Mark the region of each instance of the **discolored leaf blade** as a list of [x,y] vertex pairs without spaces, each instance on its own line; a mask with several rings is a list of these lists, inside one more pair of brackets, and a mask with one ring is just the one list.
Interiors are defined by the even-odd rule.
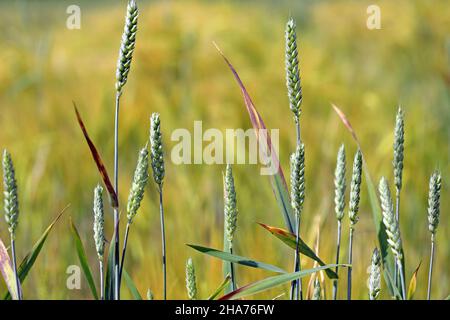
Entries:
[[280,164],[276,151],[273,147],[270,136],[262,118],[258,112],[254,104],[243,83],[234,67],[221,51],[219,47],[215,44],[216,47],[231,71],[241,90],[244,100],[245,105],[249,115],[251,123],[257,134],[261,134],[263,138],[261,139],[257,138],[259,148],[268,158],[270,153],[270,158],[272,162],[272,166],[276,168],[276,173],[272,175],[268,175],[271,183],[272,189],[285,221],[286,226],[290,232],[294,232],[293,225],[293,217],[290,203],[289,194],[283,171]]
[[[296,235],[287,231],[283,229],[274,227],[261,223],[259,223],[262,227],[290,247],[295,250],[297,249]],[[317,262],[320,266],[324,266],[325,264],[306,243],[299,237],[299,252],[304,255],[312,259]],[[328,269],[324,269],[324,271],[330,279],[337,279],[338,277],[336,273],[332,270]]]
[[268,264],[261,262],[255,261],[248,258],[236,255],[222,251],[211,248],[196,245],[188,244],[186,245],[200,252],[223,260],[242,265],[246,266],[265,270],[280,273],[286,273],[286,271],[278,267]]
[[[364,155],[362,151],[360,143],[355,131],[352,126],[347,116],[343,113],[341,109],[334,104],[331,105],[344,125],[350,133],[355,141],[363,156],[363,168],[369,197],[369,201],[371,206],[373,219],[375,225],[383,263],[384,269],[384,277],[391,295],[395,296],[395,291],[393,287],[395,287],[395,282],[392,283],[394,271],[394,258],[388,246],[386,230],[382,218],[381,208],[378,199],[377,192],[366,163]],[[385,274],[390,272],[390,275]],[[404,266],[404,259],[402,262]]]
[[208,298],[208,300],[215,300],[219,295],[223,290],[224,292],[225,287],[230,283],[231,277],[228,273],[223,281],[219,287],[215,290],[213,294],[211,294]]
[[73,223],[72,219],[70,219],[70,226],[71,230],[75,243],[77,253],[81,266],[82,269],[87,281],[93,295],[96,300],[98,300],[98,296],[97,291],[92,274],[87,259],[84,247],[83,245],[77,229]]
[[0,270],[4,279],[9,292],[14,300],[18,300],[19,296],[16,285],[16,280],[13,269],[11,261],[6,248],[2,240],[0,238]]
[[83,121],[74,102],[73,104],[77,119],[80,127],[82,131],[90,150],[93,158],[97,166],[99,172],[108,191],[110,198],[111,206],[114,208],[118,208],[118,199],[114,188],[112,184],[108,174],[106,168],[98,151],[94,144],[90,138],[86,129]]
[[408,289],[407,298],[408,300],[412,300],[416,291],[417,281],[418,272],[420,268],[422,261],[420,261],[419,264],[413,274],[410,281]]
[[292,273],[288,273],[267,278],[247,285],[240,288],[222,297],[218,300],[232,300],[255,294],[272,288],[297,279],[302,278],[309,275],[322,270],[327,270],[334,267],[339,266],[347,266],[343,264],[338,265],[336,264],[331,264],[311,269],[304,270],[297,272]]
[[[23,283],[28,274],[35,262],[49,234],[52,229],[57,222],[70,205],[67,205],[50,224],[41,236],[33,246],[31,250],[25,257],[20,264],[17,270],[20,282]],[[11,298],[9,291],[4,297],[5,301],[6,300]]]

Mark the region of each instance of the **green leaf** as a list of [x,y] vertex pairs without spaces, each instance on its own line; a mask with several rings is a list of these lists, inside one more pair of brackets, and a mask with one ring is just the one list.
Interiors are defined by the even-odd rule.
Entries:
[[125,269],[123,269],[123,276],[126,284],[130,292],[135,300],[142,300],[142,297],[139,292],[132,279]]
[[327,270],[333,268],[337,266],[349,266],[344,264],[331,264],[311,269],[303,270],[298,272],[279,275],[267,278],[240,288],[220,298],[219,300],[232,300],[241,298],[246,296],[251,295],[267,290],[285,283],[290,282],[296,279],[302,278],[316,272],[323,270]]
[[[23,283],[28,274],[35,262],[49,234],[53,227],[70,205],[67,205],[52,222],[33,246],[31,250],[25,257],[22,261],[18,268],[18,272],[19,278],[21,283]],[[11,299],[9,292],[4,296],[5,300]]]
[[19,296],[16,285],[16,278],[14,274],[14,271],[12,267],[11,261],[6,248],[2,240],[0,238],[0,270],[2,274],[9,292],[12,296],[14,300],[18,300]]
[[212,300],[216,299],[218,295],[222,292],[229,283],[231,279],[231,277],[228,273],[223,281],[219,287],[215,290],[213,294],[211,294],[208,298],[208,300]]
[[[291,248],[296,250],[297,246],[296,235],[287,231],[287,230],[266,225],[266,224],[259,223],[261,226],[283,242]],[[299,237],[299,252],[304,255],[316,261],[320,266],[324,266],[325,264],[306,243]],[[330,279],[337,279],[338,275],[334,271],[329,269],[325,269],[325,272]]]
[[[363,155],[363,168],[372,212],[373,220],[375,224],[378,240],[384,267],[384,276],[391,295],[395,295],[394,289],[395,285],[395,282],[393,278],[395,261],[391,251],[388,246],[386,230],[382,219],[382,215],[376,189],[364,158],[364,152]],[[333,108],[345,126],[351,134],[359,149],[362,150],[358,137],[350,122],[344,113],[336,105],[332,104]],[[404,260],[402,260],[402,265],[404,266]],[[397,287],[397,291],[399,291]]]
[[243,96],[245,105],[255,132],[262,134],[266,133],[266,136],[262,136],[262,139],[257,138],[259,150],[264,153],[267,157],[271,157],[272,164],[277,170],[275,174],[269,174],[268,177],[269,177],[274,195],[284,218],[286,226],[290,232],[294,232],[293,225],[293,216],[290,202],[288,189],[282,169],[276,152],[272,145],[271,140],[263,120],[253,103],[253,102],[237,72],[230,62],[216,45],[217,49],[227,64],[240,88]]
[[96,300],[98,300],[98,296],[97,291],[92,274],[92,273],[89,266],[86,255],[85,250],[80,237],[78,231],[73,223],[72,219],[70,219],[70,225],[72,233],[74,239],[79,260],[83,271],[89,286],[93,295]]
[[114,250],[115,230],[109,245],[108,254],[106,273],[105,295],[104,295],[106,300],[114,300],[114,294],[113,289],[114,285],[114,274],[113,270],[114,262]]
[[261,262],[255,261],[248,258],[232,254],[218,250],[206,247],[199,246],[195,245],[188,244],[186,245],[198,251],[203,253],[223,260],[242,265],[250,267],[257,268],[269,271],[280,273],[286,273],[286,271],[278,267],[268,264]]
[[412,276],[410,281],[408,290],[407,297],[408,300],[412,300],[416,291],[417,282],[417,278],[418,272],[420,268],[422,262],[420,261],[418,266],[414,272]]

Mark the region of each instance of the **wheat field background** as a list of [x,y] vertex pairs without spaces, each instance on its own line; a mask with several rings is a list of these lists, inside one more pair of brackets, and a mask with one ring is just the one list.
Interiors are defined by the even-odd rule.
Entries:
[[[346,113],[358,134],[374,181],[385,175],[392,182],[392,149],[395,114],[399,104],[404,108],[406,116],[404,187],[402,195],[401,229],[406,257],[407,280],[420,262],[416,298],[425,299],[429,249],[426,209],[429,176],[436,167],[442,171],[443,182],[441,215],[433,282],[433,298],[443,298],[450,294],[450,204],[450,146],[450,7],[446,1],[376,1],[382,10],[382,29],[370,31],[366,28],[367,7],[372,1],[147,1],[138,1],[140,12],[136,49],[128,83],[122,100],[120,138],[120,201],[125,204],[139,150],[148,138],[150,114],[160,112],[167,156],[165,190],[169,298],[186,298],[184,283],[185,260],[191,256],[195,262],[200,297],[206,298],[221,282],[221,262],[197,253],[184,245],[189,242],[221,249],[223,238],[222,165],[175,165],[170,162],[171,132],[179,127],[193,130],[194,120],[203,120],[203,128],[251,128],[239,89],[212,42],[216,41],[236,67],[268,127],[280,129],[280,158],[287,177],[289,155],[295,148],[295,131],[289,108],[284,77],[284,26],[290,14],[296,19],[303,89],[302,137],[306,148],[306,193],[302,235],[306,242],[313,246],[320,228],[319,252],[324,261],[334,261],[336,222],[333,207],[333,176],[336,154],[341,141],[347,145],[347,159],[352,159],[356,147],[329,104],[334,102]],[[21,212],[17,232],[18,260],[22,259],[52,219],[67,204],[71,205],[50,235],[40,256],[24,284],[24,297],[30,299],[91,299],[90,291],[83,277],[81,290],[67,290],[67,266],[79,263],[69,228],[69,215],[78,227],[96,277],[96,257],[92,234],[92,207],[93,189],[100,179],[75,119],[71,102],[75,100],[90,133],[111,172],[113,161],[114,74],[127,1],[76,1],[81,9],[81,30],[66,29],[66,9],[73,1],[57,1],[1,1],[0,9],[0,147],[9,149],[15,162],[18,180]],[[256,224],[261,222],[280,227],[285,226],[268,181],[255,165],[234,165],[239,215],[235,243],[235,253],[286,268],[292,268],[293,254]],[[126,267],[143,296],[149,287],[160,300],[162,291],[158,200],[155,186],[150,183],[130,234]],[[356,227],[354,249],[354,298],[367,299],[367,268],[377,239],[363,179],[360,221]],[[242,285],[271,275],[266,271],[237,267],[237,282]],[[253,297],[269,299],[288,289],[284,286]],[[346,259],[348,221],[345,217],[342,259]],[[0,237],[6,242],[9,233],[1,218]],[[346,277],[343,269],[339,297],[344,298]],[[112,213],[108,212],[106,222],[109,238],[112,230]],[[312,266],[311,260],[303,259],[304,267]],[[123,298],[131,297],[124,285]],[[383,284],[382,297],[388,296]]]

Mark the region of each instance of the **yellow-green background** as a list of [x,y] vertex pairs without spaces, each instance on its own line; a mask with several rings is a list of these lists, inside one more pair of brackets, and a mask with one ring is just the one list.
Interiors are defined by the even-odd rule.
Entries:
[[[193,120],[203,120],[203,128],[247,128],[251,127],[238,86],[211,42],[216,41],[238,70],[268,127],[280,129],[280,159],[288,177],[288,157],[295,145],[295,132],[286,94],[284,74],[284,27],[289,15],[296,17],[303,90],[302,136],[306,146],[307,186],[302,235],[312,246],[320,226],[320,256],[327,261],[334,261],[336,222],[333,211],[333,175],[336,151],[342,141],[346,144],[349,173],[355,146],[330,106],[333,101],[345,111],[358,134],[375,183],[384,174],[392,182],[392,146],[394,118],[398,104],[404,108],[406,116],[404,188],[402,195],[401,229],[406,257],[407,279],[422,260],[415,298],[425,298],[429,248],[426,211],[429,175],[436,167],[442,171],[443,179],[441,224],[437,234],[437,248],[432,293],[434,298],[445,298],[450,292],[449,200],[450,76],[450,5],[445,1],[138,1],[140,12],[136,49],[132,67],[122,100],[120,136],[120,198],[123,209],[139,149],[147,140],[151,112],[160,112],[167,155],[174,144],[169,136],[175,128],[193,129]],[[81,8],[81,30],[68,30],[66,9],[73,1],[59,1],[2,1],[0,5],[0,148],[9,148],[15,162],[20,195],[20,221],[17,231],[18,259],[22,259],[55,215],[67,204],[72,204],[50,235],[42,252],[24,284],[24,298],[75,299],[92,297],[83,277],[81,290],[66,289],[67,266],[79,263],[68,225],[70,215],[78,227],[87,250],[96,280],[98,275],[92,232],[92,205],[93,189],[100,179],[76,122],[71,101],[76,101],[92,137],[111,172],[113,159],[114,76],[126,1],[76,1]],[[166,162],[165,201],[168,254],[168,298],[185,298],[184,267],[187,257],[192,256],[195,263],[200,297],[207,297],[221,281],[221,261],[199,255],[184,244],[193,243],[222,248],[222,165],[173,165],[168,156]],[[234,166],[239,213],[235,253],[292,269],[292,252],[254,223],[261,222],[283,227],[283,220],[271,191],[267,177],[261,176],[256,165]],[[151,287],[157,299],[161,298],[160,232],[156,189],[151,182],[131,230],[126,267],[143,295]],[[354,298],[367,298],[367,269],[376,240],[366,189],[364,185],[359,223],[356,227],[354,251]],[[372,3],[381,7],[382,30],[371,30],[366,28],[367,8]],[[240,286],[267,276],[268,272],[238,266],[237,277]],[[254,297],[271,299],[287,290],[286,285]],[[347,258],[348,222],[344,222],[343,259]],[[7,226],[0,222],[0,237],[7,243]],[[340,297],[344,297],[346,277],[342,271]],[[111,234],[111,214],[108,208],[106,219],[109,238]],[[303,258],[304,267],[310,267],[312,262]],[[131,297],[124,285],[123,298]],[[383,298],[388,297],[383,283]]]

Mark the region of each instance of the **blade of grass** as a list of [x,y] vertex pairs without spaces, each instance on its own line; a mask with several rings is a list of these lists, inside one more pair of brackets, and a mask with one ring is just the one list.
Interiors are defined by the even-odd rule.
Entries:
[[84,247],[82,241],[80,237],[77,229],[72,220],[71,218],[70,220],[70,226],[72,234],[73,235],[79,260],[83,271],[89,286],[93,295],[96,300],[98,300],[98,296],[97,291],[93,277],[87,259]]
[[[363,169],[365,177],[373,218],[375,225],[384,267],[384,274],[387,285],[391,295],[394,295],[395,282],[390,281],[393,279],[392,275],[394,271],[394,258],[388,246],[386,230],[382,220],[382,216],[375,186],[372,179],[357,135],[346,115],[336,105],[332,104],[334,110],[352,136],[363,156]],[[390,273],[391,275],[386,275],[386,273]],[[401,263],[404,264],[404,259]]]
[[104,295],[106,300],[114,300],[114,293],[113,289],[114,281],[114,273],[112,272],[114,265],[114,240],[115,234],[114,232],[112,239],[112,241],[110,241],[108,252],[107,266],[106,275],[105,294]]
[[110,198],[111,205],[114,209],[118,209],[118,199],[114,188],[111,182],[105,166],[100,155],[98,151],[88,134],[83,121],[75,104],[73,101],[73,104],[77,119],[80,127],[82,131],[90,150],[93,158],[97,166],[99,172],[108,191]]
[[286,271],[278,267],[268,264],[261,262],[255,261],[248,258],[232,254],[222,251],[211,248],[196,245],[188,244],[186,245],[200,252],[223,260],[242,265],[246,266],[265,270],[280,273],[286,273]]
[[225,278],[221,284],[214,292],[214,293],[209,296],[207,300],[212,300],[216,299],[219,295],[225,288],[230,282],[231,278],[231,277],[228,273]]
[[17,290],[16,281],[11,261],[6,248],[2,240],[0,238],[0,270],[2,274],[6,284],[8,290],[14,300],[19,300],[19,294]]
[[[219,300],[232,300],[255,294],[272,288],[280,285],[309,275],[322,270],[327,270],[333,268],[337,266],[336,264],[332,264],[310,269],[308,269],[293,273],[289,273],[275,276],[264,279],[250,284],[242,287],[220,298]],[[343,264],[338,265],[341,266],[348,266]]]
[[[35,262],[49,234],[53,227],[70,205],[67,205],[50,224],[41,236],[33,246],[30,252],[24,258],[19,266],[18,271],[18,275],[21,283],[23,283],[28,274]],[[11,299],[9,291],[4,297],[5,300]]]
[[135,284],[132,279],[128,273],[125,269],[122,269],[124,279],[127,286],[131,294],[135,300],[142,300],[142,297],[139,292]]
[[[270,226],[262,223],[257,223],[262,227],[280,240],[291,248],[296,250],[297,246],[296,235],[287,231],[283,229]],[[325,264],[305,242],[299,237],[298,249],[300,253],[312,259],[317,262],[320,266],[324,266]],[[324,271],[330,279],[336,279],[338,278],[337,274],[333,271],[329,269],[325,269]]]
[[415,270],[412,276],[409,284],[407,298],[408,300],[412,300],[416,291],[417,281],[418,272],[420,268],[422,261],[420,261],[418,266]]
[[[293,215],[289,197],[289,194],[283,171],[279,162],[277,154],[272,145],[270,136],[267,132],[266,136],[265,143],[261,143],[263,139],[257,139],[258,141],[259,148],[267,155],[269,151],[273,166],[277,168],[277,172],[274,174],[269,176],[273,192],[284,218],[286,226],[290,232],[294,231]],[[267,129],[262,118],[255,107],[251,98],[237,72],[230,62],[225,56],[217,45],[214,42],[214,44],[226,63],[233,74],[241,90],[248,113],[252,124],[257,134],[262,130],[266,131]]]

